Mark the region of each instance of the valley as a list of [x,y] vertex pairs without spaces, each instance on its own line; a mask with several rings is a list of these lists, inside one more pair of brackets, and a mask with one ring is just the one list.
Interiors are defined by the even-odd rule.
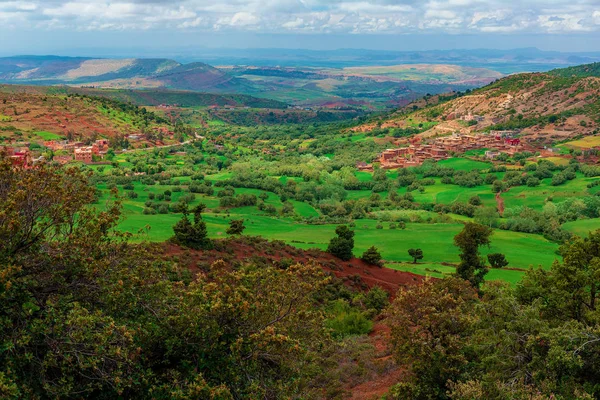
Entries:
[[[489,253],[505,253],[510,265],[503,271],[492,270],[487,277],[516,283],[530,266],[549,266],[558,256],[558,244],[599,218],[596,138],[598,117],[595,113],[598,87],[593,68],[582,68],[563,73],[514,75],[476,90],[428,97],[391,113],[372,116],[364,111],[342,108],[294,107],[281,102],[242,95],[225,95],[166,90],[140,90],[6,85],[0,88],[3,142],[18,149],[28,145],[33,156],[68,160],[70,148],[87,145],[105,138],[113,150],[96,152],[88,163],[101,194],[97,204],[105,204],[118,188],[126,217],[120,228],[138,240],[162,242],[170,238],[183,206],[207,205],[206,219],[210,237],[223,237],[229,220],[244,219],[249,234],[282,241],[300,248],[325,250],[337,224],[348,223],[356,229],[356,248],[359,253],[376,244],[389,268],[440,278],[453,271],[459,256],[451,241],[465,221],[483,222],[496,229]],[[387,79],[405,79],[416,72],[411,68],[371,67],[348,69],[356,79],[367,73]],[[238,71],[241,76],[307,77],[310,73],[289,69],[264,68]],[[426,254],[422,263],[412,264],[407,250],[419,247]],[[61,140],[80,141],[72,145],[58,144]]]
[[[64,299],[74,296],[89,306],[101,301],[124,324],[134,320],[139,330],[129,335],[144,338],[144,347],[125,341],[135,363],[156,365],[135,355],[152,347],[159,355],[188,353],[179,336],[217,357],[205,362],[220,366],[233,354],[228,370],[238,377],[255,345],[300,368],[288,376],[307,373],[303,386],[308,398],[369,399],[389,392],[404,400],[404,384],[427,374],[407,375],[413,367],[402,358],[413,348],[402,336],[418,332],[431,314],[427,307],[467,319],[471,335],[484,333],[482,307],[491,307],[494,320],[525,307],[537,323],[554,304],[528,300],[540,292],[549,299],[560,296],[561,316],[569,314],[574,275],[565,270],[595,254],[600,216],[600,102],[600,73],[596,64],[547,72],[501,76],[488,70],[447,66],[377,66],[318,69],[278,67],[186,67],[162,61],[144,69],[132,59],[107,64],[87,60],[61,72],[75,81],[90,73],[112,79],[99,83],[44,86],[41,80],[24,85],[0,84],[0,172],[2,176],[0,225],[5,259],[30,266],[21,278],[21,269],[7,269],[0,282],[20,312],[38,313],[13,287],[50,283]],[[174,83],[168,87],[143,81],[133,90],[124,70],[156,72],[158,67]],[[177,89],[192,86],[188,71],[202,69],[215,78],[209,92]],[[84,326],[103,317],[82,312],[70,326]],[[29,246],[28,228],[40,233],[44,243]],[[269,382],[266,390],[243,387],[241,398],[273,390]],[[248,92],[221,93],[242,82],[251,82]],[[211,382],[223,382],[222,372],[204,372]],[[175,390],[149,385],[166,398]],[[434,87],[441,89],[410,100],[417,92]],[[583,297],[592,292],[583,284],[575,289]],[[200,384],[200,395],[186,398],[211,398]],[[130,394],[138,383],[124,380]],[[255,88],[269,86],[270,97]],[[113,334],[114,321],[108,321],[108,336]],[[397,98],[386,91],[407,91]],[[178,348],[162,350],[166,342]],[[569,282],[564,289],[557,276]],[[47,292],[29,289],[40,297]]]

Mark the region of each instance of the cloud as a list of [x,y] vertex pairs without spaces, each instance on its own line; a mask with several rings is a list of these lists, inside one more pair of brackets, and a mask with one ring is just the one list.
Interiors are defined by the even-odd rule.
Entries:
[[78,30],[145,30],[149,29],[245,31],[272,33],[288,32],[337,33],[365,33],[396,34],[422,32],[439,33],[515,32],[532,33],[559,33],[600,31],[600,4],[595,0],[524,0],[508,2],[504,0],[218,0],[0,0],[0,23],[9,29],[16,29],[20,26],[30,26],[34,28]]

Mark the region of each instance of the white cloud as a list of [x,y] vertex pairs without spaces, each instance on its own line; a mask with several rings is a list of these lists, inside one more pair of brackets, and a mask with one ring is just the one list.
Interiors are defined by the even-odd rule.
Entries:
[[522,0],[518,1],[498,0],[218,0],[0,0],[0,22],[9,28],[23,24],[51,29],[93,30],[145,29],[208,30],[212,29],[241,31],[248,30],[272,33],[291,32],[386,33],[409,33],[425,29],[433,33],[522,32],[546,33],[600,31],[600,8],[595,0]]

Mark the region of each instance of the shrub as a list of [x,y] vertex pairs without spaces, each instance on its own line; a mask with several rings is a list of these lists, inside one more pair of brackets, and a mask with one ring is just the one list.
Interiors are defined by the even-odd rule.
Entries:
[[353,255],[352,251],[354,247],[354,231],[350,230],[347,226],[341,225],[336,228],[336,236],[331,239],[328,247],[327,252],[341,259],[346,261],[351,259]]
[[478,206],[482,204],[482,202],[479,196],[475,195],[471,197],[468,202],[469,202],[469,204],[474,206]]
[[143,214],[146,215],[153,215],[157,214],[157,212],[154,208],[150,208],[146,207],[143,211]]
[[487,256],[489,262],[492,267],[497,269],[502,268],[508,265],[509,264],[504,254],[498,253],[492,253]]
[[389,293],[380,287],[375,285],[367,294],[365,300],[365,307],[369,309],[374,309],[380,312],[389,304]]
[[381,262],[382,257],[380,253],[376,247],[372,246],[364,252],[361,257],[361,259],[365,262],[369,264],[378,266],[382,267],[382,260]]
[[540,181],[538,178],[534,177],[531,177],[527,179],[526,183],[528,187],[535,187],[540,185]]
[[331,307],[330,313],[333,316],[325,322],[326,327],[332,330],[332,336],[339,338],[355,335],[362,335],[367,334],[373,329],[373,322],[368,319],[365,315],[358,310],[352,308],[345,300],[337,300]]

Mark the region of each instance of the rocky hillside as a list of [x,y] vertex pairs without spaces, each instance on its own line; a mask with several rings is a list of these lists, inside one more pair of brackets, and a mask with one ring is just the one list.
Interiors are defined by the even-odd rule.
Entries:
[[551,142],[558,141],[578,136],[588,136],[597,134],[600,121],[600,64],[591,64],[582,66],[556,70],[545,73],[519,74],[500,79],[480,89],[464,94],[426,98],[386,116],[357,127],[355,131],[369,131],[377,129],[400,129],[412,126],[417,122],[430,129],[423,129],[422,135],[427,136],[446,135],[456,132],[468,133],[493,130],[520,129],[523,135]]

